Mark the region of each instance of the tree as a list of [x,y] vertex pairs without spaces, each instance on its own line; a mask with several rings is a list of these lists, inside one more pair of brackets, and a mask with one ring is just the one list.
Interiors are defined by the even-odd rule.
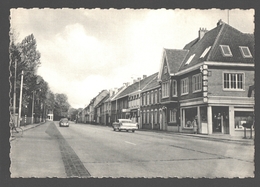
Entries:
[[[10,36],[11,41],[9,49],[10,55],[10,82],[11,86],[10,95],[10,104],[11,106],[13,102],[14,90],[14,85],[16,85],[16,97],[16,101],[15,106],[18,106],[19,98],[21,83],[21,75],[22,71],[24,71],[24,75],[23,94],[23,103],[25,107],[27,106],[29,99],[32,99],[32,92],[36,90],[38,77],[36,74],[37,68],[39,67],[40,63],[40,54],[38,50],[37,52],[37,47],[36,40],[32,34],[24,38],[21,43],[16,43],[16,39],[15,35],[16,35],[12,30]],[[16,81],[15,79],[16,76]]]
[[54,114],[54,118],[56,119],[62,117],[67,117],[69,108],[70,108],[70,105],[67,100],[68,100],[67,96],[64,94],[55,94],[55,99]]

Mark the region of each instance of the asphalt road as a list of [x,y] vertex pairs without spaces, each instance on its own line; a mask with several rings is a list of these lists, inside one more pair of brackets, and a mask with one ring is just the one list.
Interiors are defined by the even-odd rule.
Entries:
[[240,177],[254,177],[254,146],[237,143],[213,141],[173,134],[158,133],[146,131],[126,132],[116,132],[108,127],[83,124],[76,124],[72,123],[69,127],[59,127],[57,122],[51,123],[49,122],[38,127],[24,132],[24,136],[11,142],[11,177],[115,177],[113,178],[124,177],[133,178],[140,177],[192,177],[199,178],[203,177],[210,178],[223,177],[227,178]]

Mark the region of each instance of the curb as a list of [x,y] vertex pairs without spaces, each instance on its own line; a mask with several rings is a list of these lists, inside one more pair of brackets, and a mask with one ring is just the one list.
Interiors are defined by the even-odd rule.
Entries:
[[143,129],[139,129],[139,131],[145,131],[159,133],[172,134],[180,136],[187,136],[197,138],[206,139],[214,141],[222,141],[222,142],[224,141],[238,143],[245,143],[250,144],[254,142],[254,138],[250,139],[249,138],[245,139],[240,139],[242,140],[237,139],[233,139],[223,138],[210,137],[206,135],[197,135],[186,133],[173,132],[161,131],[154,131]]

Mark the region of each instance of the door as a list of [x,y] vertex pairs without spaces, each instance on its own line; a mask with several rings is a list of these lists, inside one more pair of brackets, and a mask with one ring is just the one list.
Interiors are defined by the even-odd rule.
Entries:
[[223,133],[228,134],[229,132],[229,128],[228,111],[228,107],[220,106],[213,106],[212,109],[212,117],[213,133]]

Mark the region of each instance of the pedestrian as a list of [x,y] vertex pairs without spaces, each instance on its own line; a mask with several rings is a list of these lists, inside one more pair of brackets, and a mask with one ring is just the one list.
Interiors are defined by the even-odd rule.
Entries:
[[195,117],[192,123],[194,134],[197,134],[198,129],[196,128],[198,128],[197,123],[196,117]]

